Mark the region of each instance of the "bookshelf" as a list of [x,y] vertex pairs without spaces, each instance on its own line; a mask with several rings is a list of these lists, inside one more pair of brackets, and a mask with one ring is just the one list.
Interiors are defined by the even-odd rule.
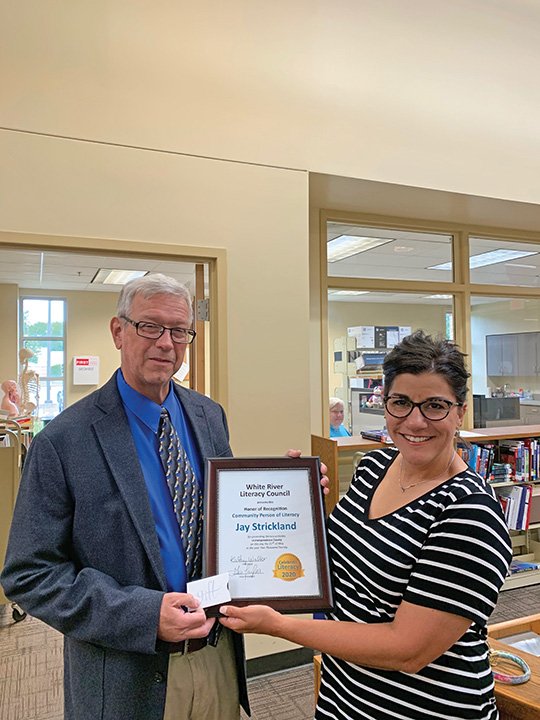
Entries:
[[[327,513],[331,511],[341,495],[346,492],[352,475],[354,462],[360,454],[376,448],[385,447],[382,443],[365,439],[360,436],[332,439],[311,435],[311,451],[313,455],[318,455],[327,466],[331,492],[325,499]],[[533,507],[537,509],[538,515],[531,513],[531,521],[526,530],[511,531],[511,537],[514,550],[514,558],[526,562],[540,562],[540,478],[534,481],[493,483],[493,487],[497,495],[514,486],[532,485],[533,498],[537,498]],[[473,429],[469,431],[461,431],[461,437],[469,443],[477,445],[493,444],[498,449],[504,442],[534,439],[540,440],[540,425]],[[520,572],[510,575],[505,582],[504,590],[516,588],[540,583],[540,569]]]

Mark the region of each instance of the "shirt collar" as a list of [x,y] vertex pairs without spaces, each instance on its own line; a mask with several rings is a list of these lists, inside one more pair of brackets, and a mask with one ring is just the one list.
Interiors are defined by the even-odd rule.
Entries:
[[126,381],[120,368],[117,372],[117,385],[122,401],[130,411],[154,433],[158,432],[161,409],[163,407],[167,409],[172,416],[175,400],[174,392],[170,383],[169,391],[165,400],[161,406],[157,404],[131,387]]

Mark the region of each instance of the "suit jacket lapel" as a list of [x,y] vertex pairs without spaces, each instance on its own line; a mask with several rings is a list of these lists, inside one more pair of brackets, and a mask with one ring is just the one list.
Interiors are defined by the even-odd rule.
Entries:
[[146,485],[138,459],[137,453],[129,425],[116,384],[116,375],[99,391],[97,403],[105,413],[103,417],[94,422],[93,426],[107,462],[155,573],[163,589],[167,587],[154,520],[149,501]]

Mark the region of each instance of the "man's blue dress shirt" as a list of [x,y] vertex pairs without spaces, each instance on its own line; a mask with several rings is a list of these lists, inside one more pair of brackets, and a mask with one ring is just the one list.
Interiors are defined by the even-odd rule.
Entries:
[[169,591],[185,592],[186,580],[185,560],[178,522],[174,512],[172,500],[159,454],[159,420],[162,406],[167,409],[192,466],[201,489],[203,485],[202,462],[196,442],[171,383],[168,395],[163,404],[159,405],[139,393],[126,383],[121,370],[117,371],[117,384],[125,409],[148,492],[152,512],[154,517],[161,554]]

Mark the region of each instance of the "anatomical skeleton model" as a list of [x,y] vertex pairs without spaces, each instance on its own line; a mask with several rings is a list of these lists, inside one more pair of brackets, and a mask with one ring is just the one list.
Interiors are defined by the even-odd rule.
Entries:
[[20,407],[19,405],[20,414],[26,414],[30,415],[35,414],[39,405],[39,377],[38,373],[29,367],[29,359],[35,354],[28,348],[21,348],[19,352],[20,369],[19,384],[21,390]]

